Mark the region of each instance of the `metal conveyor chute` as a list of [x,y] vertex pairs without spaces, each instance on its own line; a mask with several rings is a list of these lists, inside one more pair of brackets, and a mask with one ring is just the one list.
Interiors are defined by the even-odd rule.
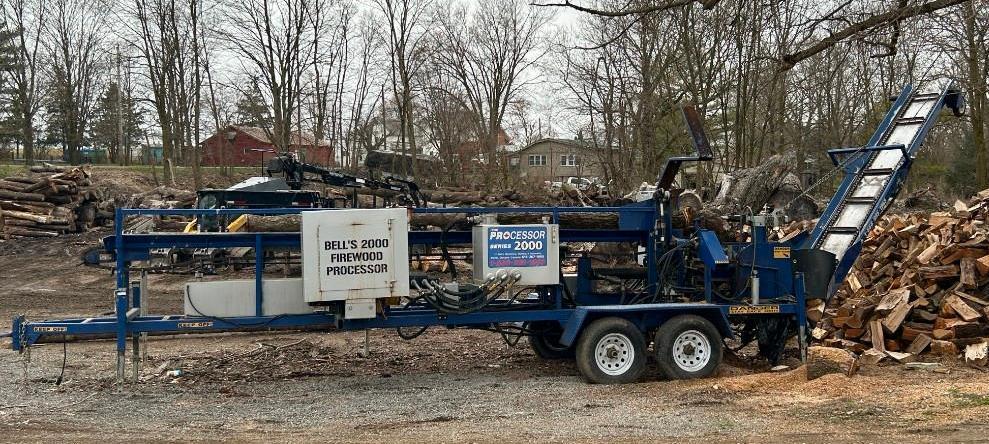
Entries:
[[846,176],[815,228],[812,237],[812,247],[834,253],[839,265],[835,275],[836,283],[842,280],[856,258],[863,238],[899,191],[913,158],[922,144],[929,130],[937,119],[940,111],[946,104],[957,111],[961,104],[960,93],[950,85],[936,91],[914,91],[909,85],[904,89],[867,145],[857,149],[834,150],[831,154],[845,154],[844,160],[838,165],[845,168]]

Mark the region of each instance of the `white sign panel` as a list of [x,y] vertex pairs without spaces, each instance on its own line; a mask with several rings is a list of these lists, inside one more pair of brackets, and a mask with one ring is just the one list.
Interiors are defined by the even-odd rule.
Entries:
[[307,302],[364,300],[409,295],[408,242],[408,215],[406,209],[386,209],[329,210],[302,213],[302,239],[304,291]]

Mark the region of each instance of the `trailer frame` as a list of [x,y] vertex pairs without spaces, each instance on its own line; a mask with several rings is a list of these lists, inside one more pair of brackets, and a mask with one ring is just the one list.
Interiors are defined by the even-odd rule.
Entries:
[[[262,315],[264,268],[264,251],[271,249],[300,248],[300,234],[296,232],[232,233],[209,232],[195,233],[126,233],[123,228],[126,217],[176,215],[189,216],[290,215],[308,211],[336,211],[332,209],[289,208],[279,209],[116,209],[114,235],[104,239],[105,248],[116,256],[116,288],[113,293],[115,314],[111,316],[40,321],[27,321],[23,315],[14,318],[12,331],[13,349],[22,352],[39,342],[113,337],[117,347],[117,379],[125,381],[127,343],[130,338],[132,355],[132,379],[136,380],[140,363],[141,338],[150,335],[198,334],[243,331],[304,330],[353,330],[431,326],[481,328],[513,323],[536,322],[557,322],[564,332],[560,343],[570,346],[589,322],[604,316],[623,317],[648,332],[676,315],[693,314],[709,320],[725,338],[734,336],[729,316],[764,315],[794,318],[802,333],[807,325],[801,274],[797,276],[798,290],[792,303],[767,303],[762,310],[739,310],[737,305],[702,302],[623,305],[597,305],[563,306],[563,283],[546,289],[550,301],[529,298],[518,301],[519,311],[482,311],[464,314],[443,313],[425,306],[385,306],[376,318],[347,320],[328,313],[269,316]],[[150,259],[150,249],[163,248],[220,248],[251,247],[255,248],[255,316],[219,318],[210,316],[168,315],[147,315],[142,296],[147,292],[146,279],[130,279],[131,262]],[[415,213],[499,214],[504,213],[544,213],[556,224],[563,213],[618,213],[620,229],[560,229],[560,242],[634,242],[655,247],[646,249],[646,264],[655,259],[659,242],[655,219],[669,216],[648,203],[618,207],[430,208],[412,208]],[[443,244],[470,244],[471,231],[413,231],[409,232],[409,245],[436,246]],[[648,281],[655,282],[656,267],[647,267]],[[578,288],[589,288],[583,277],[578,273]],[[800,340],[801,350],[805,350],[806,341]]]

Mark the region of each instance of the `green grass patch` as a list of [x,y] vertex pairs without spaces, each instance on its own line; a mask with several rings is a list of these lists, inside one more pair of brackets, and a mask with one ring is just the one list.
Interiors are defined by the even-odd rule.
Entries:
[[24,171],[24,167],[20,165],[0,164],[0,178],[9,176],[13,175],[18,172]]
[[973,393],[966,393],[956,389],[948,390],[950,395],[954,400],[957,405],[966,407],[985,406],[989,406],[989,395],[984,395]]

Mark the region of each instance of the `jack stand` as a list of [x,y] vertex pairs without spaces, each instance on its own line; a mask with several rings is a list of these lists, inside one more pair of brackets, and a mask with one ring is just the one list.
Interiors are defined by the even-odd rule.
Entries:
[[132,353],[132,373],[131,378],[133,383],[137,383],[139,379],[139,375],[141,363],[140,344],[141,339],[139,334],[134,334],[132,342],[133,342]]
[[120,383],[125,383],[125,365],[126,367],[125,351],[117,351],[117,358],[116,364],[117,382]]
[[369,330],[365,328],[364,345],[360,352],[360,356],[367,359],[370,355],[370,353]]
[[798,329],[798,343],[800,354],[800,358],[803,363],[806,363],[807,359],[808,344],[807,337],[806,326],[801,325]]

